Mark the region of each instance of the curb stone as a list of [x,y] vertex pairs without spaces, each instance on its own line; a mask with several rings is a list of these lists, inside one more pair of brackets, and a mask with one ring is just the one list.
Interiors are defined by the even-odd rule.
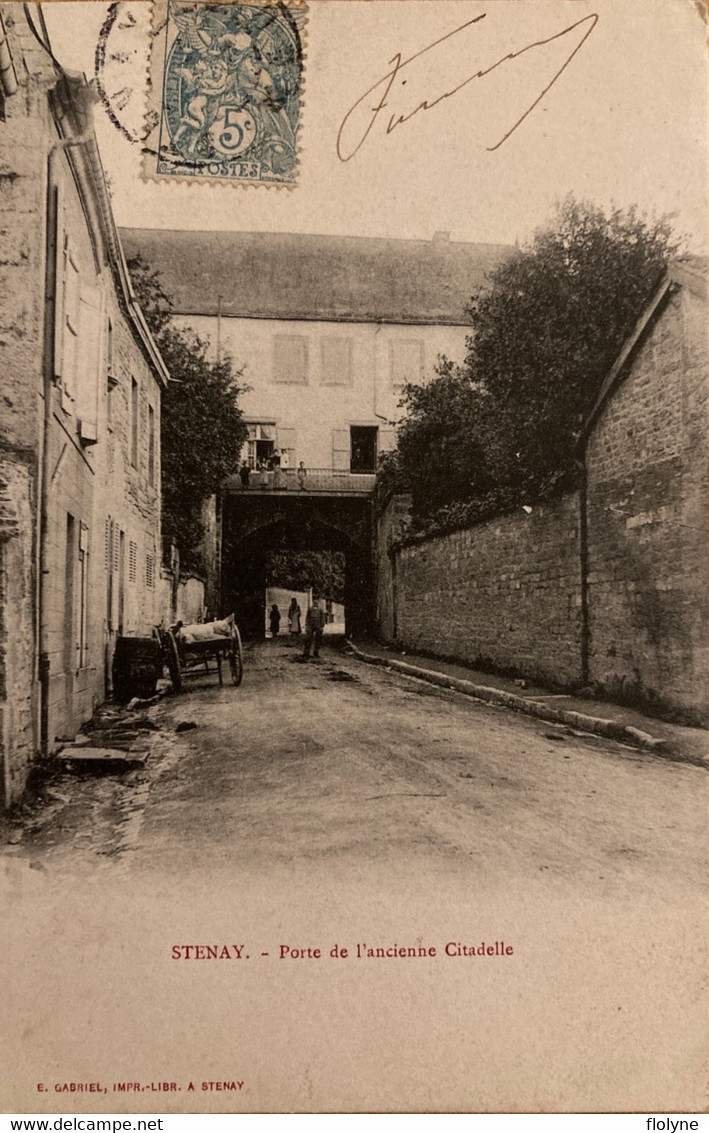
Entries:
[[697,766],[706,766],[704,761],[687,756],[676,750],[670,741],[656,737],[638,728],[600,717],[593,716],[573,710],[550,706],[546,703],[493,687],[489,687],[389,658],[364,653],[347,639],[347,646],[355,658],[365,663],[375,665],[426,681],[437,686],[453,690],[489,703],[501,705],[547,721],[565,724],[576,729],[641,748],[674,761],[690,763]]

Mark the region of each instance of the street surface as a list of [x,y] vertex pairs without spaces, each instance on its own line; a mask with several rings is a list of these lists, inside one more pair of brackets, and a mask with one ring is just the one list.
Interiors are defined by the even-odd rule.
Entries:
[[[33,941],[22,1012],[39,1027],[63,1001],[36,943],[56,938],[60,952],[82,958],[74,976],[76,991],[132,1034],[124,1073],[136,1074],[136,1060],[155,1066],[154,1029],[135,1018],[170,1018],[160,1049],[166,1081],[193,1074],[248,1079],[250,1092],[227,1104],[249,1109],[280,1099],[285,1108],[508,1108],[698,1109],[705,1089],[706,771],[485,704],[355,660],[326,642],[319,661],[300,662],[300,647],[286,637],[247,648],[243,684],[238,690],[204,674],[188,679],[185,692],[149,708],[151,754],[144,768],[121,773],[63,774],[49,784],[42,799],[13,822],[4,856],[7,875],[21,897],[17,931]],[[173,945],[228,942],[251,960],[198,963],[170,958]],[[357,943],[361,948],[436,947],[436,960],[352,959]],[[513,946],[511,957],[463,957],[481,942]],[[238,1067],[223,1040],[239,1018]],[[42,1042],[62,1046],[69,1041],[66,1024]],[[198,1050],[190,1036],[207,1002]],[[327,956],[335,944],[351,949],[346,960]],[[84,1034],[75,1049],[94,1052],[95,1045]]]
[[[76,863],[130,854],[130,868],[184,874],[201,870],[207,842],[211,853],[240,871],[303,861],[350,868],[369,861],[396,867],[415,861],[445,864],[485,883],[504,877],[531,878],[543,872],[595,891],[655,896],[661,884],[697,893],[706,881],[704,809],[697,805],[707,783],[704,771],[488,705],[355,661],[325,644],[320,660],[300,664],[300,649],[284,637],[247,648],[243,687],[219,689],[214,675],[189,677],[183,695],[166,699],[149,714],[161,729],[146,769],[111,775],[65,776],[50,788],[51,806],[36,813],[36,831],[25,836],[22,851],[39,855],[46,866],[69,859]],[[194,726],[175,735],[178,724]]]

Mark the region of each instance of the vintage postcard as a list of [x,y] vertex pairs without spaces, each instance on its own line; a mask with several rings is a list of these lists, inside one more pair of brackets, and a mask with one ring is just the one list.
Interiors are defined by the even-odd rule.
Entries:
[[0,710],[5,1058],[0,1104],[8,1113],[705,1112],[708,1102],[706,813],[709,752],[709,572],[707,528],[709,114],[706,6],[688,0],[333,0],[52,2],[0,4]]

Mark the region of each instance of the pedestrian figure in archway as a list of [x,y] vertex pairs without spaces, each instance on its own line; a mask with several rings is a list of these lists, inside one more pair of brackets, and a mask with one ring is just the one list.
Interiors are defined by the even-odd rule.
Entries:
[[274,639],[279,635],[281,615],[278,607],[276,603],[274,603],[271,608],[269,617],[271,634]]
[[303,461],[300,461],[296,474],[298,479],[299,487],[300,491],[305,489],[305,483],[307,476],[307,470],[304,465]]
[[291,635],[299,636],[301,632],[301,609],[295,596],[293,596],[288,611],[289,629]]
[[307,611],[305,623],[305,644],[303,658],[308,660],[312,644],[314,658],[318,658],[325,622],[325,612],[320,608],[318,596],[313,593],[313,604]]

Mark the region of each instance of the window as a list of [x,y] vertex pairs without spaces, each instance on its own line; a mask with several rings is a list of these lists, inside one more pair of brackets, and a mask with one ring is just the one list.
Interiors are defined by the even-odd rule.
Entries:
[[137,468],[138,462],[138,422],[139,400],[139,390],[138,383],[135,378],[131,378],[130,423],[130,462],[132,466]]
[[155,585],[155,558],[153,554],[149,553],[146,556],[146,584],[147,588],[152,589]]
[[275,335],[274,343],[273,378],[275,382],[302,385],[308,384],[308,341],[306,337],[298,335]]
[[350,473],[376,473],[377,461],[378,426],[350,426]]
[[155,416],[155,411],[152,405],[148,405],[148,479],[151,486],[155,485],[155,459],[156,455]]
[[400,386],[406,383],[419,383],[423,377],[424,363],[424,345],[422,340],[400,340],[390,342],[391,381],[394,386]]
[[129,542],[129,555],[128,574],[129,584],[135,584],[137,579],[137,543],[131,539]]
[[247,425],[248,434],[247,441],[247,461],[250,468],[255,469],[259,463],[267,463],[272,455],[276,446],[276,423],[252,423]]
[[351,338],[328,336],[322,340],[322,358],[321,385],[331,385],[348,386],[352,384],[352,342]]

